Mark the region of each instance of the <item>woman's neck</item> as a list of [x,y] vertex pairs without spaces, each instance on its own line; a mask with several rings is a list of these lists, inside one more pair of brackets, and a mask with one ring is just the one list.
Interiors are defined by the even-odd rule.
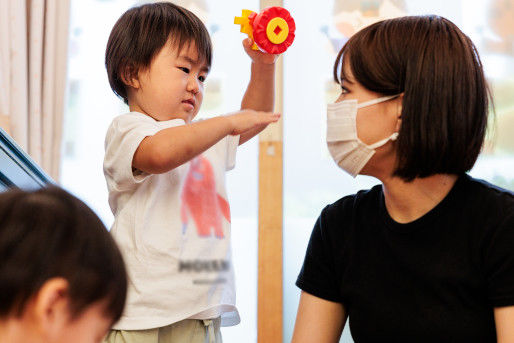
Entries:
[[411,182],[407,182],[397,177],[392,177],[382,180],[386,207],[391,218],[400,223],[409,223],[421,217],[427,213],[443,200],[450,191],[455,183],[458,177],[457,175],[437,174],[424,178],[416,178]]

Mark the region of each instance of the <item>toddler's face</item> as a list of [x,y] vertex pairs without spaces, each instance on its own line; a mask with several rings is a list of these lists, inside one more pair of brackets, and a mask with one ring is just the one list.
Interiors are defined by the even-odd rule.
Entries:
[[111,319],[106,317],[104,313],[103,303],[99,303],[97,302],[86,309],[76,319],[72,320],[63,321],[61,326],[55,326],[59,328],[50,335],[49,342],[60,343],[70,342],[81,343],[100,343],[110,327],[111,323]]
[[7,341],[42,343],[100,343],[108,331],[112,323],[112,319],[105,314],[105,305],[104,301],[99,301],[89,306],[80,313],[76,318],[72,318],[69,309],[69,299],[64,295],[56,295],[55,292],[48,291],[38,293],[26,306],[25,310],[21,317],[17,317],[11,316],[1,324],[3,325],[0,335],[0,341],[9,340]]
[[204,85],[209,69],[205,62],[200,60],[195,43],[191,42],[183,47],[180,52],[172,43],[167,43],[154,58],[149,68],[139,71],[139,88],[134,91],[134,98],[141,111],[159,121],[181,118],[189,122],[195,117],[199,110],[203,99]]

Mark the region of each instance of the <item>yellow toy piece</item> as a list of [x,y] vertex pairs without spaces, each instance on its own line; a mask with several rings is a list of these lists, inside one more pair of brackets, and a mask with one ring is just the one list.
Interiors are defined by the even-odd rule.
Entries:
[[268,24],[266,28],[266,34],[269,41],[275,44],[280,44],[285,41],[289,34],[289,27],[287,23],[283,18],[279,17],[274,17],[276,18],[271,19]]
[[[240,32],[247,34],[249,38],[253,41],[254,41],[253,36],[253,28],[250,23],[249,16],[256,12],[247,9],[243,9],[242,12],[242,16],[240,17],[235,17],[234,20],[234,24],[240,25],[241,27]],[[253,44],[251,48],[254,50],[259,50],[258,46],[254,42]]]

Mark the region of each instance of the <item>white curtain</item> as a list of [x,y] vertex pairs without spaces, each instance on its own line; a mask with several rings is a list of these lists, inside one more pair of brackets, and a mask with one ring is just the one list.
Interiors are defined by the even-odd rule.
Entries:
[[7,130],[18,144],[54,179],[58,181],[61,150],[62,124],[65,102],[69,16],[69,0],[0,0],[0,126]]

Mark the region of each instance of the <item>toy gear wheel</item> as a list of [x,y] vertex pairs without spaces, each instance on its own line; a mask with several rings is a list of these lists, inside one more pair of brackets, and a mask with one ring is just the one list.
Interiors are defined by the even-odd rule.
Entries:
[[295,37],[295,23],[289,12],[284,8],[275,6],[264,9],[260,14],[249,16],[249,23],[253,28],[253,38],[258,47],[262,50],[272,54],[279,54],[285,51],[292,44]]

